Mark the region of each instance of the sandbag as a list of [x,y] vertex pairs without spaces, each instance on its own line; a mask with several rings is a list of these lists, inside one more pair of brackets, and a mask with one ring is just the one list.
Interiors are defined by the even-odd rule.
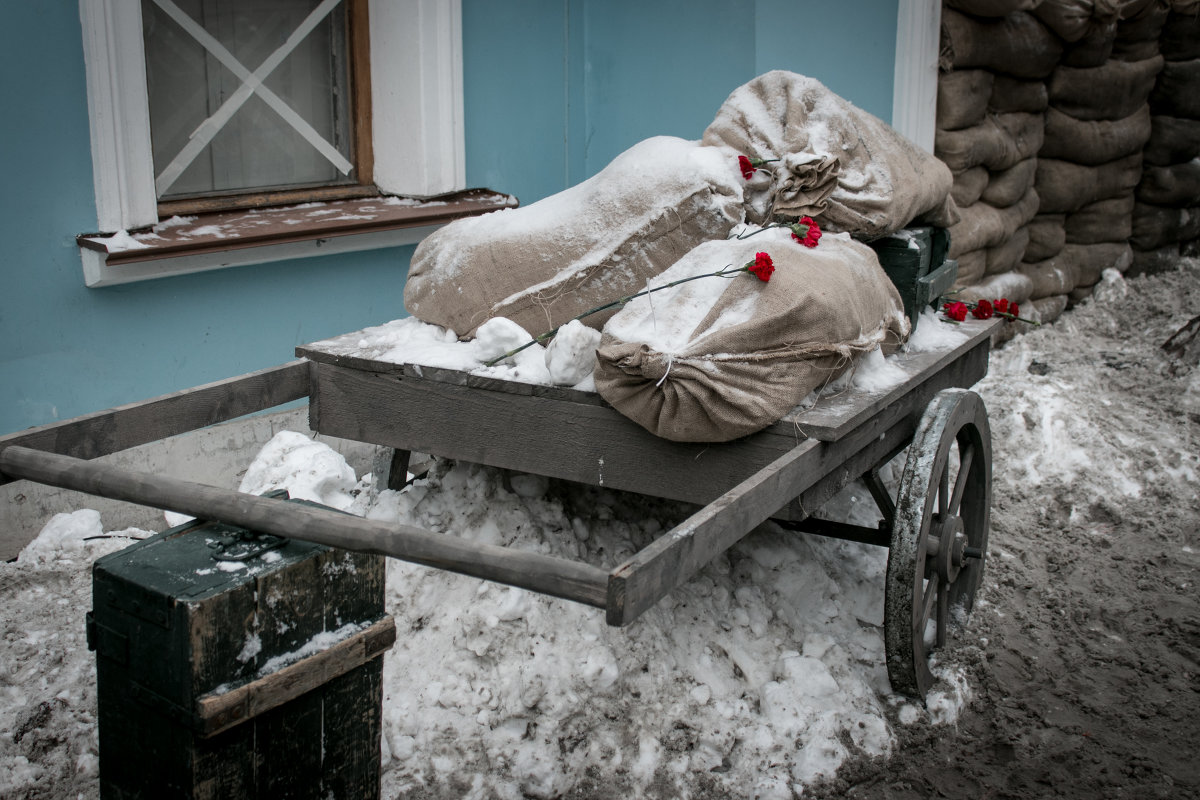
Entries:
[[1038,154],[1042,157],[1063,159],[1077,164],[1096,165],[1108,163],[1141,151],[1149,139],[1151,132],[1150,106],[1143,104],[1133,115],[1119,120],[1078,120],[1055,108],[1047,110],[1043,145]]
[[951,196],[960,209],[973,204],[978,201],[987,186],[990,179],[990,173],[985,167],[975,166],[954,175]]
[[963,253],[1000,244],[1012,237],[1017,229],[1029,222],[1038,211],[1039,205],[1038,193],[1031,188],[1018,203],[1001,209],[981,202],[961,210],[962,220],[948,229],[951,239],[949,258],[957,258]]
[[984,68],[994,72],[1022,79],[1040,79],[1050,75],[1058,61],[1063,47],[1056,37],[1029,12],[1016,12],[997,20],[980,20],[949,9],[943,9],[941,22],[939,67],[944,71],[973,68]]
[[1066,309],[1068,302],[1068,295],[1053,295],[1032,301],[1032,306],[1041,324],[1049,324],[1056,320]]
[[1117,32],[1117,57],[1132,44],[1149,42],[1157,45],[1171,10],[1170,5],[1166,0],[1150,0],[1137,9],[1123,8]]
[[1163,206],[1187,206],[1200,205],[1200,158],[1188,162],[1165,167],[1150,165],[1144,167],[1141,180],[1136,190],[1137,198],[1147,204]]
[[1025,226],[1021,226],[1008,241],[1002,243],[986,249],[985,276],[1013,271],[1021,261],[1029,240],[1029,229]]
[[1149,97],[1151,109],[1153,114],[1192,119],[1200,119],[1200,58],[1188,61],[1166,62]]
[[[743,183],[735,152],[670,137],[653,137],[623,152],[598,174],[576,186],[527,206],[454,221],[422,240],[412,259],[404,297],[409,312],[419,319],[467,335],[490,317],[505,316],[535,335],[558,326],[589,309],[634,292],[701,242],[723,237],[742,219]],[[584,323],[598,328],[612,311],[589,317]]]
[[1162,115],[1151,115],[1151,135],[1143,152],[1145,163],[1156,165],[1171,165],[1190,161],[1200,156],[1200,120],[1185,119]]
[[1133,62],[1110,60],[1101,66],[1090,68],[1077,68],[1061,65],[1054,70],[1047,83],[1050,105],[1079,120],[1118,120],[1131,116],[1145,103],[1155,85],[1155,80],[1164,63],[1161,55],[1141,61]]
[[999,18],[1018,11],[1028,11],[1038,5],[1041,0],[945,0],[945,6],[977,17],[994,18]]
[[1005,113],[1016,112],[1041,113],[1048,107],[1048,94],[1044,80],[1022,80],[998,74],[993,83],[992,93],[988,102],[988,111],[995,113]]
[[1160,51],[1167,61],[1183,61],[1200,58],[1200,13],[1183,13],[1174,9],[1165,22],[1159,41]]
[[[876,117],[851,104],[814,79],[786,71],[773,70],[732,91],[701,138],[705,145],[725,145],[744,155],[766,159],[785,156],[768,191],[772,193],[772,207],[777,215],[791,216],[810,215],[825,229],[879,237],[915,222],[945,227],[958,219],[950,193],[952,174],[944,165]],[[800,210],[786,193],[789,182],[800,177],[791,171],[786,159],[789,154],[808,154],[820,158],[837,158],[836,186],[819,212]],[[750,210],[758,207],[747,197],[747,217],[757,223]]]
[[987,248],[982,248],[962,253],[956,256],[958,267],[954,288],[958,289],[976,284],[983,280],[986,274],[987,260]]
[[955,299],[970,303],[985,299],[992,301],[1003,298],[1018,304],[1026,303],[1031,297],[1034,285],[1029,277],[1018,271],[1013,271],[989,276],[973,285],[967,286],[954,295]]
[[980,164],[993,171],[1006,169],[1025,159],[1036,156],[1042,145],[1044,134],[1044,122],[1041,114],[1021,113],[989,115],[983,122],[970,128],[953,131],[936,130],[934,153],[955,173]]
[[1094,202],[1122,195],[1132,191],[1140,179],[1142,158],[1141,154],[1137,153],[1120,160],[1099,166],[1085,166],[1058,159],[1039,158],[1035,180],[1035,188],[1041,200],[1040,211],[1047,213],[1074,212]]
[[1115,19],[1107,22],[1099,23],[1095,22],[1088,27],[1084,36],[1064,48],[1061,63],[1068,66],[1083,68],[1102,66],[1112,54],[1117,35],[1117,23]]
[[1173,243],[1149,250],[1132,249],[1132,263],[1126,275],[1132,277],[1141,275],[1154,274],[1179,269],[1182,252],[1179,243]]
[[1064,229],[1067,243],[1078,244],[1091,244],[1109,242],[1126,242],[1132,234],[1132,215],[1134,204],[1134,195],[1130,193],[1122,196],[1096,202],[1083,207],[1078,211],[1066,215]]
[[1155,249],[1167,245],[1200,237],[1200,204],[1192,207],[1164,207],[1137,202],[1133,211],[1132,235],[1130,241],[1137,249],[1146,250]]
[[1038,213],[1027,225],[1030,237],[1023,260],[1029,262],[1042,261],[1060,253],[1066,242],[1064,214],[1046,214]]
[[1095,285],[1091,286],[1077,287],[1067,294],[1067,308],[1072,308],[1080,304],[1094,295]]
[[1065,294],[1075,287],[1078,282],[1078,272],[1074,259],[1066,258],[1061,254],[1046,260],[1032,263],[1024,262],[1019,265],[1018,270],[1032,281],[1031,299],[1035,300],[1058,294]]
[[1036,158],[1027,158],[1006,169],[992,172],[987,185],[980,198],[984,202],[995,207],[1007,207],[1019,202],[1033,185],[1036,169]]
[[969,69],[943,73],[938,77],[937,94],[936,127],[945,130],[956,130],[973,126],[982,122],[986,115],[995,77],[990,71],[979,69]]
[[1127,242],[1119,243],[1068,244],[1058,258],[1073,263],[1077,276],[1076,287],[1094,285],[1100,281],[1103,271],[1112,268],[1124,274],[1132,263],[1132,250]]
[[1032,12],[1041,22],[1066,42],[1075,42],[1087,35],[1090,26],[1115,21],[1118,15],[1121,3],[1117,0],[1044,0]]
[[660,284],[755,260],[756,250],[769,253],[776,269],[766,283],[746,273],[732,278],[702,278],[631,301],[605,325],[594,372],[596,391],[617,410],[655,435],[675,441],[726,441],[758,431],[782,417],[811,392],[850,367],[852,356],[883,346],[888,353],[902,342],[909,329],[899,294],[880,267],[873,249],[846,236],[825,234],[817,248],[806,248],[792,240],[786,229],[772,229],[751,239],[706,242],[694,249],[657,279]]

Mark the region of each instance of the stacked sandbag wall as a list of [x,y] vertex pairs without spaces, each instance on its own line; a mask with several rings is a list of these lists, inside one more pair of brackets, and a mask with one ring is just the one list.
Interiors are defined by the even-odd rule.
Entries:
[[1181,254],[1196,255],[1200,239],[1200,0],[1175,0],[1164,14],[1157,43],[1164,63],[1150,98],[1151,135],[1144,151],[1144,170],[1136,191],[1132,224],[1133,270],[1139,274],[1173,268]]
[[1134,261],[1134,247],[1161,261],[1196,243],[1200,229],[1200,31],[1196,21],[1200,0],[948,0],[944,3],[935,152],[955,173],[954,195],[964,219],[951,228],[951,255],[960,261],[959,295],[967,299],[1011,296],[1044,320],[1052,320],[1073,302],[1087,298],[1107,267],[1125,272]]
[[1046,79],[1056,66],[1062,48],[1055,36],[1029,12],[1033,0],[949,0],[943,11],[935,154],[950,167],[955,179],[952,192],[962,219],[950,228],[951,246],[949,255],[960,263],[956,297],[967,301],[1005,297],[1022,305],[1034,297],[1035,283],[1019,269],[1031,236],[1031,226],[1040,205],[1035,183],[1039,151],[1043,144],[1047,103]]

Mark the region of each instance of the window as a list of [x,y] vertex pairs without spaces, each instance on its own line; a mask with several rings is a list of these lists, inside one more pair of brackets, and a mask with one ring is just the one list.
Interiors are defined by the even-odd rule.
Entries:
[[153,233],[135,242],[127,232],[174,221],[175,214],[293,202],[380,193],[415,198],[442,196],[464,189],[460,0],[81,0],[99,234],[78,236],[89,287],[242,264],[416,242],[446,218],[516,203],[504,195],[468,193],[472,209],[458,209],[455,195],[430,204],[428,215],[413,201],[374,204],[377,224],[347,225],[330,234],[320,220],[352,214],[306,215],[302,226],[291,225],[287,243],[238,235],[190,250],[175,237],[171,248],[156,247]]

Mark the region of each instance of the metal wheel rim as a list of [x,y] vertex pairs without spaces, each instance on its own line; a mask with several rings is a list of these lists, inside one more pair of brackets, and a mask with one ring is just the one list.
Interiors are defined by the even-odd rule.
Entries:
[[[900,482],[888,561],[885,604],[885,634],[888,671],[893,690],[923,699],[934,680],[928,664],[929,652],[946,643],[953,610],[960,607],[969,614],[983,573],[990,520],[991,482],[990,428],[982,399],[972,391],[954,389],[940,392],[928,406],[914,437]],[[951,486],[948,480],[951,452],[959,453],[960,467]],[[926,644],[925,631],[932,619],[936,637],[932,647]]]

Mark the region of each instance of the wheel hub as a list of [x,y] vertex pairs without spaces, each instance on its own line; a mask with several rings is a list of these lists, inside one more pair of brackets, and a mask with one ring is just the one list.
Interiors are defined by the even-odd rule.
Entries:
[[962,518],[956,515],[950,516],[935,514],[931,524],[931,533],[937,543],[936,552],[932,554],[938,575],[945,583],[954,583],[966,559],[968,542]]

